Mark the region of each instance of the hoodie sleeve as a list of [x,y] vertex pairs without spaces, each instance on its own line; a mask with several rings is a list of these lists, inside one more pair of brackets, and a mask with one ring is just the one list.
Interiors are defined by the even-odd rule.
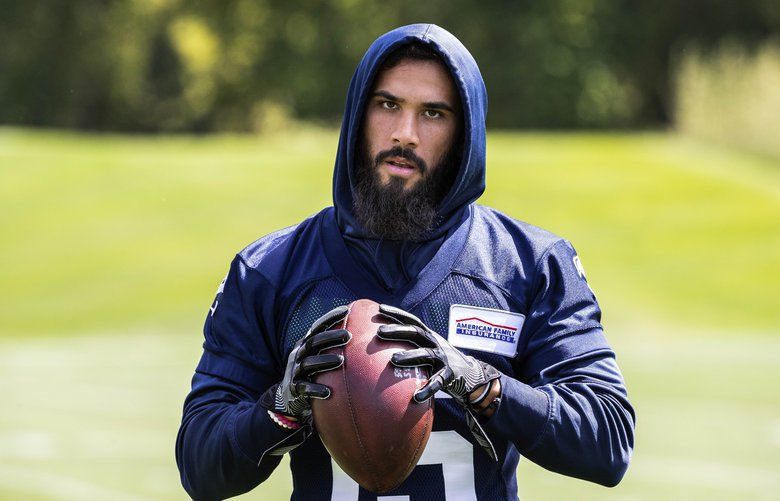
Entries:
[[185,401],[183,416],[176,443],[176,458],[183,486],[193,499],[223,499],[249,491],[267,478],[280,461],[279,456],[267,456],[259,463],[264,452],[290,434],[275,425],[266,412],[257,402],[262,392],[282,378],[276,355],[276,343],[271,336],[273,329],[273,307],[274,287],[259,273],[237,256],[221,286],[204,326],[204,350],[192,381],[192,388]]
[[528,338],[526,350],[518,361],[521,380],[502,375],[502,399],[499,407],[486,424],[490,431],[514,443],[523,455],[546,469],[609,486],[617,485],[627,469],[633,446],[635,415],[613,352],[606,341],[599,321],[601,313],[595,298],[585,279],[584,271],[574,250],[567,241],[559,241],[546,252],[538,264],[534,287],[535,293],[523,332]]

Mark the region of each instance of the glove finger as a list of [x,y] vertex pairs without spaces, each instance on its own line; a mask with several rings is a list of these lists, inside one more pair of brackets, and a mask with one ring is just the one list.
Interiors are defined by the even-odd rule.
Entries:
[[415,325],[424,328],[426,328],[425,324],[416,316],[399,308],[384,304],[380,304],[379,309],[380,314],[402,324],[406,324]]
[[326,399],[330,397],[331,391],[328,386],[307,381],[299,381],[295,383],[295,388],[298,395],[303,397],[319,399]]
[[335,369],[339,367],[343,364],[344,359],[342,355],[332,354],[321,354],[304,357],[306,358],[301,359],[296,374],[296,379],[299,377],[307,377],[317,373]]
[[346,345],[351,338],[351,334],[346,329],[338,329],[336,330],[328,330],[311,336],[306,342],[302,351],[304,356],[311,354],[316,354],[326,349]]
[[431,348],[436,345],[428,338],[426,331],[419,327],[411,325],[389,324],[380,325],[377,331],[377,336],[381,339],[389,340],[406,341],[421,347],[427,347]]
[[346,306],[340,306],[331,310],[320,317],[313,323],[307,334],[307,337],[314,334],[330,329],[334,325],[345,318],[350,308]]
[[436,394],[443,387],[444,383],[442,376],[442,370],[436,373],[429,379],[427,384],[415,392],[413,398],[415,402],[420,403],[425,402]]
[[438,360],[433,351],[427,348],[418,348],[412,350],[402,351],[394,353],[391,358],[391,362],[394,366],[403,367],[411,367],[427,365],[432,366]]

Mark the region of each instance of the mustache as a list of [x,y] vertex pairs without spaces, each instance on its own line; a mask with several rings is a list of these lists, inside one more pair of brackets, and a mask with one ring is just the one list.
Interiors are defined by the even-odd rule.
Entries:
[[374,167],[378,166],[381,162],[390,157],[401,157],[414,163],[419,169],[421,174],[425,174],[428,169],[426,162],[421,158],[415,154],[413,150],[404,148],[397,146],[390,149],[379,152],[376,156],[374,162]]

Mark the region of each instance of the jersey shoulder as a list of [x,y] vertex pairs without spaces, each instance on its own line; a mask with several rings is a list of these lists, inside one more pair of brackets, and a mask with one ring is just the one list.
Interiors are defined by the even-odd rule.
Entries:
[[554,245],[565,240],[559,235],[529,223],[513,218],[496,209],[486,206],[476,205],[474,231],[479,232],[479,236],[488,239],[493,245],[505,245],[517,247],[523,251],[540,258],[544,253]]
[[300,270],[305,270],[308,279],[314,278],[318,274],[326,275],[325,262],[320,251],[321,245],[321,238],[320,231],[322,219],[327,216],[333,207],[329,207],[297,224],[263,236],[246,247],[238,254],[245,264],[265,277],[274,287],[278,287],[281,283],[290,281],[292,275],[300,274]]
[[509,289],[513,288],[509,284],[524,284],[530,280],[537,265],[551,249],[560,245],[570,245],[563,238],[551,232],[525,222],[514,219],[495,209],[485,206],[475,205],[470,232],[466,249],[457,265],[458,271],[483,278]]

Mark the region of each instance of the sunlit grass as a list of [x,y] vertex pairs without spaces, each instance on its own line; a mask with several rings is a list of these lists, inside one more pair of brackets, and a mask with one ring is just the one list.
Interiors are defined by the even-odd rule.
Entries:
[[[30,340],[0,339],[0,399],[13,407],[0,415],[0,499],[187,499],[180,485],[173,455],[175,437],[181,414],[181,405],[200,350],[198,333],[168,335],[140,331],[80,337],[38,337]],[[644,331],[642,342],[616,342],[620,362],[638,415],[636,450],[627,476],[617,488],[610,489],[553,474],[523,459],[519,469],[519,488],[522,499],[775,499],[780,489],[780,398],[772,385],[760,383],[780,379],[779,340],[767,337],[741,336],[731,340],[708,343],[685,339],[685,331],[668,331],[679,337],[673,345]],[[268,482],[248,495],[246,499],[287,500],[292,487],[286,458]]]
[[[327,130],[307,130],[265,137],[124,137],[0,129],[0,400],[6,404],[0,416],[0,499],[185,499],[172,456],[184,396],[200,350],[202,320],[233,254],[258,236],[296,222],[330,203],[332,166],[337,134]],[[520,494],[529,499],[666,499],[775,499],[780,487],[780,400],[772,382],[780,380],[780,306],[776,287],[780,281],[780,175],[779,161],[688,141],[666,134],[533,134],[499,133],[489,136],[488,189],[481,202],[572,239],[604,308],[607,334],[617,352],[638,417],[636,452],[627,477],[617,489],[609,490],[549,473],[524,460],[519,470]],[[287,499],[291,485],[285,462],[263,488],[247,497],[258,499]]]
[[[667,135],[524,135],[502,134],[492,136],[488,192],[484,202],[570,238],[579,251],[592,285],[605,307],[605,319],[625,317],[632,322],[639,317],[661,318],[678,325],[702,325],[719,328],[776,330],[780,325],[780,303],[776,291],[780,278],[780,168],[780,161],[699,145]],[[711,157],[729,157],[728,171]]]
[[[311,130],[260,138],[232,136],[145,138],[31,132],[0,129],[0,283],[0,335],[70,333],[140,326],[184,326],[196,330],[233,253],[262,234],[295,223],[330,203],[332,170],[336,141],[335,131]],[[572,134],[499,134],[489,137],[488,189],[481,202],[570,238],[579,251],[592,285],[605,307],[605,321],[661,317],[676,323],[740,329],[775,330],[780,324],[780,304],[776,290],[780,276],[780,162],[725,150],[713,150],[666,135]]]

